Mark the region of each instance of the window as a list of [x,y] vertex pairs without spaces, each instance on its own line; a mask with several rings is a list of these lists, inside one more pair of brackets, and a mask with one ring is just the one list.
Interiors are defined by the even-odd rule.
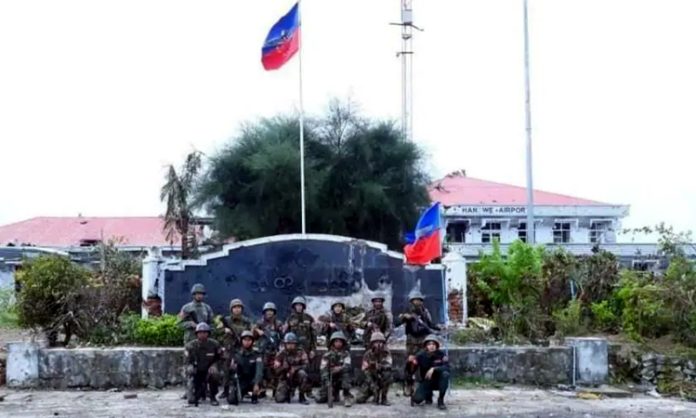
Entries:
[[456,243],[462,243],[466,242],[466,234],[469,228],[469,221],[450,221],[447,225],[447,237],[449,238],[449,242]]
[[482,232],[481,241],[483,243],[491,243],[495,239],[500,241],[501,231],[501,222],[490,222],[481,228]]
[[553,237],[554,243],[570,243],[570,236],[571,222],[555,222],[553,229]]
[[658,260],[632,260],[632,269],[637,271],[641,271],[648,272],[656,270],[658,264]]
[[607,239],[607,233],[610,229],[610,221],[592,221],[590,228],[590,243],[605,243]]
[[523,242],[527,242],[527,223],[525,222],[520,222],[518,226],[518,239],[522,241]]

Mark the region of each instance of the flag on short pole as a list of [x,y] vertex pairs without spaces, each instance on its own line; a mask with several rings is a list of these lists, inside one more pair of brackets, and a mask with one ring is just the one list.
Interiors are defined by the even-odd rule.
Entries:
[[280,68],[292,58],[298,51],[300,47],[300,22],[299,3],[296,3],[287,14],[280,18],[271,28],[266,38],[262,48],[262,56],[261,60],[265,70],[275,70]]
[[408,244],[404,247],[404,253],[406,257],[406,263],[414,265],[425,265],[429,263],[433,260],[442,256],[441,229],[440,202],[437,202],[424,212],[417,223],[415,230],[413,234],[407,234],[407,240]]

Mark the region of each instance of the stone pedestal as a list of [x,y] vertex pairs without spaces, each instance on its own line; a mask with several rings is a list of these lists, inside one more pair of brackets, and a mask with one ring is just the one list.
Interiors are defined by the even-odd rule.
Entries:
[[6,368],[7,387],[20,388],[37,387],[39,383],[39,346],[35,343],[17,342],[7,343],[8,353]]
[[467,303],[467,271],[466,260],[460,255],[454,252],[450,252],[442,258],[442,263],[445,267],[447,297],[449,304],[449,318],[451,322],[466,326],[468,316],[467,312],[468,308]]
[[[574,357],[575,383],[581,385],[598,385],[606,383],[608,378],[608,345],[606,340],[602,338],[584,337],[565,338],[566,345],[574,349],[575,355]],[[571,383],[573,378],[571,369]]]

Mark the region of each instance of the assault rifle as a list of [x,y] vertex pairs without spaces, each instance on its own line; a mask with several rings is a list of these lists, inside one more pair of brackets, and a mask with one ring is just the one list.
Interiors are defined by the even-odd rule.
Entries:
[[329,359],[329,378],[328,399],[328,406],[329,408],[333,408],[334,399],[333,398],[334,391],[333,382],[333,370],[332,370],[330,358]]
[[206,389],[207,371],[199,371],[196,364],[193,378],[194,404],[198,408],[200,399],[205,398]]

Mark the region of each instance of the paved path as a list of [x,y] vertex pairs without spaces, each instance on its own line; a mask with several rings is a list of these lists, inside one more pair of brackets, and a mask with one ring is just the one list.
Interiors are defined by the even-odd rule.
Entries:
[[[501,389],[455,390],[447,396],[448,411],[442,413],[432,406],[412,408],[404,398],[392,395],[391,400],[394,405],[390,407],[367,405],[356,405],[349,409],[337,404],[331,411],[324,405],[277,404],[263,399],[257,406],[247,403],[235,408],[223,403],[219,408],[204,404],[197,408],[186,406],[184,401],[180,399],[182,389],[152,390],[142,390],[130,392],[62,391],[17,391],[0,388],[0,397],[4,396],[4,401],[0,402],[0,417],[121,417],[135,418],[164,417],[251,417],[255,418],[272,417],[288,418],[301,417],[330,417],[334,418],[351,416],[374,417],[421,417],[425,416],[442,417],[566,417],[575,418],[610,417],[696,417],[696,404],[673,399],[663,399],[644,396],[622,399],[582,400],[547,391],[514,387]],[[137,398],[125,399],[124,394],[137,394]]]

